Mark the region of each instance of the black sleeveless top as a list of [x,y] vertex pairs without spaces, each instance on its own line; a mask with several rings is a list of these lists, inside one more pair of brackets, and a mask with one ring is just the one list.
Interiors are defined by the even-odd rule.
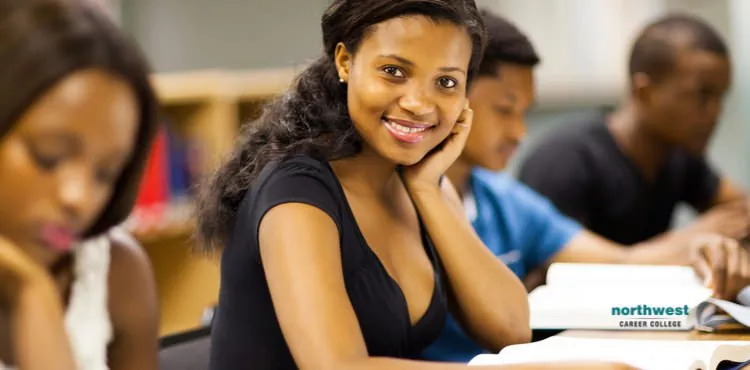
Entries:
[[315,206],[328,214],[336,224],[339,232],[345,287],[359,323],[369,355],[400,358],[414,358],[440,334],[447,317],[447,302],[439,260],[420,218],[421,233],[424,247],[433,265],[435,273],[435,288],[428,309],[415,326],[411,325],[406,300],[398,284],[389,275],[374,252],[368,246],[358,226],[339,182],[328,162],[307,156],[296,157],[267,165],[247,193],[239,208],[233,234],[222,255],[219,302],[212,329],[211,370],[266,369],[297,369],[283,337],[274,310],[259,253],[258,232],[261,219],[268,210],[281,203],[300,202]]

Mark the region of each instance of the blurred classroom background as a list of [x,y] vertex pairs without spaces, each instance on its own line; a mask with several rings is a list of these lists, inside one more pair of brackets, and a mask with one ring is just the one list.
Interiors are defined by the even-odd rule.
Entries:
[[[321,48],[320,15],[330,0],[106,0],[120,25],[131,34],[145,51],[156,72],[154,78],[165,113],[166,131],[157,145],[132,226],[150,254],[156,271],[162,307],[162,335],[175,334],[198,327],[206,320],[218,290],[218,268],[215,259],[201,257],[191,252],[190,184],[213,165],[231,145],[240,125],[254,117],[263,103],[282,90],[301,66],[319,54]],[[538,103],[528,118],[528,135],[514,163],[523,158],[526,151],[547,129],[616,105],[625,90],[626,60],[631,41],[640,27],[663,12],[677,10],[699,15],[714,25],[729,43],[734,59],[733,89],[726,103],[721,123],[710,148],[710,160],[746,189],[750,189],[750,131],[746,118],[750,113],[750,81],[750,0],[477,0],[478,5],[489,8],[511,19],[530,36],[543,60],[537,71]],[[694,216],[684,208],[676,216],[675,225],[679,226]]]

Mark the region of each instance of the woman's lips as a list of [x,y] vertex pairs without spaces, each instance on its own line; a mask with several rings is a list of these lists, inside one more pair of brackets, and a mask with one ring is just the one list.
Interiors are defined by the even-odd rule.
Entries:
[[69,228],[63,226],[51,224],[47,224],[42,226],[40,233],[41,240],[46,246],[55,251],[60,252],[69,252],[72,248],[77,238],[75,232]]
[[386,117],[382,117],[381,121],[392,136],[402,142],[413,144],[421,142],[424,138],[427,131],[435,126],[431,124],[411,121]]

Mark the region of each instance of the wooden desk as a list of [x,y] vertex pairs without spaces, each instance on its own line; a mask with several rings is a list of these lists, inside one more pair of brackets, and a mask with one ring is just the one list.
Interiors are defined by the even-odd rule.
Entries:
[[741,340],[750,341],[750,332],[736,333],[724,333],[718,334],[693,331],[650,331],[628,330],[568,330],[558,334],[560,336],[586,338],[628,339],[644,339],[667,340]]

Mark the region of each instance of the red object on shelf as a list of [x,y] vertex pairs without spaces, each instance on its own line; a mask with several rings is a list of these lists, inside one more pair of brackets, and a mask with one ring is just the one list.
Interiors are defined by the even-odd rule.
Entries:
[[169,201],[169,174],[168,141],[166,130],[162,127],[159,131],[152,145],[151,153],[147,162],[135,206],[139,213],[147,212],[149,214],[147,218],[150,222],[161,219],[164,215],[164,207]]

